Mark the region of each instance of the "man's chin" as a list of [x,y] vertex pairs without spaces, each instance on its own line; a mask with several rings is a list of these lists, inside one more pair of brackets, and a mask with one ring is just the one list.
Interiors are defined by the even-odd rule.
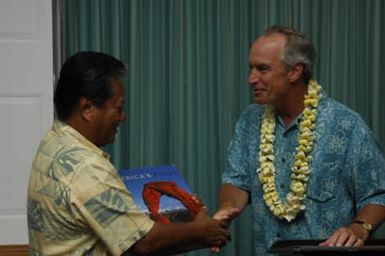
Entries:
[[254,99],[255,103],[263,105],[265,104],[269,104],[268,100],[265,98],[258,97],[254,97]]
[[110,138],[106,139],[106,140],[103,146],[104,146],[114,143],[115,137],[115,135],[112,135]]

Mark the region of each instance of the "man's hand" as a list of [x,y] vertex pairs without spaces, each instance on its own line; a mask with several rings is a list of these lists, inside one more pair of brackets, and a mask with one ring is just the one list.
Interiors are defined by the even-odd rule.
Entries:
[[[219,197],[219,207],[218,211],[214,214],[213,218],[220,220],[225,221],[227,227],[230,225],[231,221],[241,213],[246,206],[248,202],[249,196],[249,192],[243,190],[232,184],[226,183],[221,186]],[[210,248],[211,252],[216,253],[220,251],[220,247],[214,246]]]
[[[225,221],[227,227],[230,225],[231,221],[241,213],[240,209],[231,206],[227,206],[220,209],[213,215],[213,219]],[[218,253],[220,251],[220,247],[212,247],[211,246],[210,251],[214,253]]]
[[227,206],[220,209],[213,215],[213,219],[222,220],[224,220],[228,222],[229,223],[236,217],[241,213],[241,210],[237,208],[231,206]]
[[219,248],[225,246],[227,242],[231,240],[231,236],[229,231],[227,227],[227,223],[225,221],[221,220],[217,220],[211,219],[208,215],[206,207],[202,207],[201,211],[198,213],[194,220],[194,221],[199,222],[206,226],[204,239],[202,242],[208,246],[213,247],[217,247]]
[[370,229],[365,229],[362,224],[357,223],[357,221],[364,221],[368,223],[373,227],[376,227],[382,223],[385,219],[385,206],[381,205],[372,204],[368,204],[361,209],[358,213],[354,219],[356,220],[350,226],[346,227],[342,227],[338,229],[325,241],[319,244],[321,246],[359,246],[363,245],[369,236]]
[[369,231],[368,231],[358,224],[353,224],[348,227],[342,227],[336,230],[336,232],[331,235],[327,240],[319,244],[321,246],[362,246],[369,236]]

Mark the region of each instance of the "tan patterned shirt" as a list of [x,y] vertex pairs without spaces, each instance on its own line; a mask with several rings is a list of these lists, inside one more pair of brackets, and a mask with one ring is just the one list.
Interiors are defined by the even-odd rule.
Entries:
[[134,203],[131,194],[127,191],[116,170],[109,160],[108,155],[89,141],[73,128],[59,121],[55,121],[53,126],[41,143],[33,162],[29,182],[27,206],[30,249],[30,255],[120,255],[129,248],[152,228],[153,222],[144,213],[140,212]]

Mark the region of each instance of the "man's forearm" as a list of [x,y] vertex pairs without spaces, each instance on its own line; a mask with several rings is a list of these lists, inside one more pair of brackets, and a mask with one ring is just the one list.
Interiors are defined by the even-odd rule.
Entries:
[[356,216],[354,220],[357,221],[361,221],[370,224],[373,228],[374,229],[380,225],[381,223],[385,221],[385,206],[382,205],[370,204],[362,208]]
[[135,255],[165,255],[177,253],[184,251],[196,249],[204,247],[199,238],[199,233],[202,232],[200,227],[198,227],[191,222],[185,224],[173,223],[167,224],[159,223],[155,223],[150,233],[137,242],[132,249],[135,253]]
[[155,222],[149,233],[135,243],[129,251],[135,255],[168,255],[201,248],[214,246],[223,247],[230,238],[230,233],[227,229],[225,221],[214,220],[208,217],[206,209],[202,209],[198,214],[193,221],[178,223],[172,223],[166,224],[158,222]]
[[222,209],[228,207],[232,207],[237,208],[241,211],[243,211],[246,206],[247,206],[249,198],[249,193],[231,184],[225,184],[221,187],[219,197],[219,209]]

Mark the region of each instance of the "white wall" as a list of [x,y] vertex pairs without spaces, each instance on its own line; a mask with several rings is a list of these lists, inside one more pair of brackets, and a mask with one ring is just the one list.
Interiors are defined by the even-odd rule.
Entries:
[[0,116],[1,120],[0,131],[0,244],[15,244],[28,242],[26,218],[26,195],[29,170],[33,155],[40,140],[52,123],[53,117],[53,105],[52,101],[53,89],[52,32],[52,19],[51,0],[0,0]]

